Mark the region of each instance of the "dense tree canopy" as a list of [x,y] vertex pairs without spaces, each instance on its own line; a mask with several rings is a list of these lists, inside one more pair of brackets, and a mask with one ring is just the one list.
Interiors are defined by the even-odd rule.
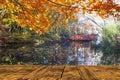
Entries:
[[108,16],[108,15],[119,16],[120,9],[120,5],[114,2],[116,1],[113,0],[0,0],[0,15],[1,17],[7,14],[11,14],[9,15],[12,21],[16,21],[21,27],[24,27],[29,26],[31,30],[35,30],[37,33],[41,34],[47,31],[51,27],[56,27],[60,26],[64,22],[68,24],[69,20],[71,19],[75,19],[75,14],[79,12],[88,13],[92,13],[93,11],[97,13],[99,15],[104,18]]

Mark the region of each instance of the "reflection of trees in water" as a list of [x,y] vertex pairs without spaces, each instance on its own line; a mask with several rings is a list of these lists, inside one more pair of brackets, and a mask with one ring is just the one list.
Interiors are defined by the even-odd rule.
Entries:
[[[23,56],[31,57],[29,56],[31,56],[28,51],[31,50],[24,47],[26,46],[22,47],[13,49],[15,48],[10,48],[12,49],[9,48],[5,49],[5,52],[4,49],[1,49],[0,53],[1,59],[0,57],[1,64],[13,64],[22,63],[23,59],[22,60]],[[24,53],[25,53],[25,54],[24,55]],[[6,56],[6,54],[7,54],[7,55]]]
[[[102,64],[105,65],[103,64],[108,65],[120,65],[120,53],[119,55],[120,51],[119,44],[117,43],[111,46],[105,46],[103,49],[104,53],[103,53],[101,65]],[[111,44],[112,44],[112,43],[111,42]]]
[[[32,46],[25,46],[15,49],[11,49],[1,50],[0,53],[4,53],[2,54],[0,54],[1,59],[0,60],[1,63],[6,64],[16,64],[20,63],[25,64],[65,64],[65,59],[67,55],[63,53],[67,53],[65,52],[68,51],[63,49],[63,51],[61,51],[62,49],[60,45],[56,44],[57,45],[49,46],[41,46],[43,47],[39,46],[34,46],[36,45]],[[5,60],[8,59],[10,60]]]
[[[84,46],[86,47],[78,45],[73,47],[74,51],[73,53],[68,56],[67,62],[68,64],[72,64],[75,63],[73,64],[84,65],[99,65],[101,60],[102,54],[100,51],[93,49],[91,49],[90,45],[89,44],[91,43],[87,43],[89,46]],[[80,44],[84,45],[81,43],[80,43]]]
[[8,52],[4,49],[2,50],[0,50],[0,63],[4,62],[5,63],[10,63],[9,56]]
[[105,65],[103,64],[108,65],[120,65],[120,54],[118,53],[104,53],[102,57],[102,61],[101,64],[102,64]]
[[[3,64],[33,64],[38,65],[36,64],[53,65],[62,65],[66,64],[71,65],[91,65],[108,64],[118,64],[120,61],[119,54],[106,54],[106,55],[104,54],[102,58],[102,52],[100,50],[91,48],[90,46],[86,47],[80,46],[76,46],[68,45],[70,46],[65,46],[58,44],[53,44],[55,45],[45,46],[41,46],[37,45],[37,46],[34,45],[24,46],[14,49],[0,49],[0,63]],[[82,44],[81,42],[80,45]]]

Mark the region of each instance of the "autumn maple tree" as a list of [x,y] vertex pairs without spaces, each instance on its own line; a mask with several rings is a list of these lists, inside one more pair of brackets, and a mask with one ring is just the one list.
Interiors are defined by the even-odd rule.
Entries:
[[0,14],[0,16],[2,16],[9,13],[11,14],[10,16],[12,21],[16,21],[21,27],[24,27],[29,26],[31,30],[35,30],[37,33],[41,34],[45,32],[47,32],[50,27],[57,27],[63,24],[63,22],[67,24],[68,24],[70,19],[75,19],[75,14],[79,12],[88,13],[96,12],[98,15],[104,18],[108,16],[108,15],[119,16],[120,9],[120,5],[116,3],[112,0],[0,0],[0,8],[4,14]]

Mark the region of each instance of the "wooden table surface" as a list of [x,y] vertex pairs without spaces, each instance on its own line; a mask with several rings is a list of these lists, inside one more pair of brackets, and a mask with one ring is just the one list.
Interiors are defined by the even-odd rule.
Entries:
[[40,65],[18,65],[20,66],[16,65],[0,65],[0,80],[120,80],[120,66],[70,66],[66,65],[60,66],[56,66],[48,65],[50,66]]

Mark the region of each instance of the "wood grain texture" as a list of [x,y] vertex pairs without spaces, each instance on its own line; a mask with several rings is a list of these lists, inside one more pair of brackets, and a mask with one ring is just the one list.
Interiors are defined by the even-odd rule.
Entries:
[[76,67],[77,66],[66,66],[63,73],[62,78],[59,80],[80,80],[81,78],[81,76],[80,76],[78,71]]
[[24,65],[20,66],[14,65],[0,65],[0,80],[120,80],[120,66],[67,66],[69,65],[65,66],[66,65],[60,66],[56,66],[48,65],[50,66],[40,65]]

